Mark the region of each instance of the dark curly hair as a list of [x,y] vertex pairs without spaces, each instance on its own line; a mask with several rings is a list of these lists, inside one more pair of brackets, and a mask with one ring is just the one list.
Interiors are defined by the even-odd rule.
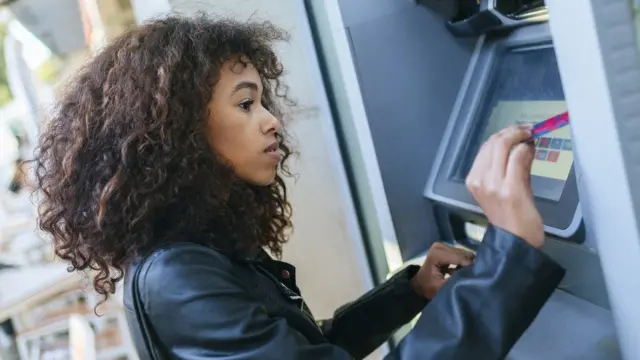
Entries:
[[265,187],[253,186],[234,179],[233,169],[216,156],[206,138],[208,107],[223,62],[234,59],[248,59],[258,71],[264,86],[262,105],[282,120],[282,106],[288,104],[285,87],[280,81],[283,69],[272,48],[273,42],[286,40],[286,34],[270,23],[241,23],[230,20],[212,20],[200,15],[192,18],[177,16],[152,21],[117,38],[88,62],[65,88],[41,137],[35,160],[36,180],[42,197],[39,209],[39,227],[51,235],[56,255],[71,264],[70,271],[94,270],[93,287],[106,301],[127,267],[137,256],[167,243],[187,240],[201,243],[235,255],[259,247],[267,247],[278,257],[291,227],[291,209],[282,175],[291,175],[285,163],[292,153],[282,130],[277,135],[283,155],[274,184]]

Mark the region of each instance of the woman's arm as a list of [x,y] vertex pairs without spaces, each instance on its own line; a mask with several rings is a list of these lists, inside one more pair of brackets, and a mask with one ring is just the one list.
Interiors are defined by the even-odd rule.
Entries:
[[356,359],[362,359],[387,341],[394,332],[417,316],[427,303],[426,299],[415,292],[411,284],[411,280],[419,270],[419,266],[409,266],[384,283],[373,289],[355,301],[340,308],[336,311],[332,319],[321,322],[321,327],[325,335],[330,342],[346,350]]
[[433,297],[446,281],[445,275],[449,265],[464,266],[470,265],[473,260],[473,254],[463,250],[451,247],[441,243],[435,243],[429,250],[428,255],[422,266],[409,266],[384,283],[378,286],[354,302],[340,308],[335,314],[333,319],[325,323],[323,328],[325,336],[334,344],[341,346],[357,359],[363,358],[388,340],[394,332],[417,316],[427,303],[429,299]]
[[534,150],[531,140],[531,127],[527,125],[515,125],[498,132],[482,145],[466,180],[467,186],[491,224],[472,266],[458,271],[451,280],[447,282],[423,313],[417,325],[401,345],[393,359],[419,358],[444,360],[451,359],[495,360],[504,358],[516,341],[529,326],[564,275],[565,270],[538,250],[545,241],[542,218],[536,208],[530,180],[530,172],[534,157]]
[[564,269],[540,251],[511,233],[494,227],[490,227],[477,254],[474,264],[456,272],[442,288],[422,313],[417,324],[387,360],[411,359],[434,360],[456,360],[460,359],[491,360],[503,359],[519,338],[530,325],[564,276]]

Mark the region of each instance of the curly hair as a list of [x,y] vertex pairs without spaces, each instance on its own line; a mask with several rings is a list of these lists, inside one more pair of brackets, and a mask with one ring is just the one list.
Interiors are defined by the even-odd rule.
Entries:
[[223,62],[241,57],[252,63],[260,74],[264,87],[262,105],[275,116],[283,119],[282,105],[290,104],[281,80],[283,69],[272,48],[274,42],[288,39],[284,32],[270,23],[241,23],[230,20],[211,20],[201,15],[191,18],[176,16],[152,21],[117,38],[89,61],[66,86],[41,137],[35,160],[36,180],[42,197],[39,209],[39,227],[51,235],[55,254],[70,264],[70,271],[94,270],[93,286],[105,301],[113,294],[127,267],[136,257],[165,244],[178,241],[193,241],[233,254],[264,246],[278,257],[291,229],[291,212],[283,176],[291,176],[285,163],[292,153],[282,130],[277,135],[283,155],[273,185],[262,187],[249,185],[234,178],[232,165],[222,161],[214,153],[206,137],[208,112],[207,108]]

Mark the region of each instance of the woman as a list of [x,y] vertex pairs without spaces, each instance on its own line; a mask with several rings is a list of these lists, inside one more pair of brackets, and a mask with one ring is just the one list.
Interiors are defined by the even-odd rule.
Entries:
[[[41,227],[52,234],[56,253],[76,270],[95,270],[94,289],[108,299],[124,276],[127,317],[141,358],[208,359],[361,359],[385,342],[395,330],[422,312],[420,322],[388,359],[494,359],[502,357],[525,330],[562,277],[564,271],[536,249],[545,241],[540,217],[534,206],[528,179],[533,156],[528,128],[508,128],[488,141],[479,154],[467,184],[493,225],[475,259],[470,253],[434,244],[423,267],[409,267],[360,299],[338,310],[332,320],[316,323],[296,286],[294,266],[272,259],[263,249],[278,257],[292,223],[283,176],[288,174],[286,163],[290,153],[279,105],[287,101],[280,81],[283,69],[270,46],[285,36],[272,25],[173,17],[146,24],[120,37],[93,58],[70,85],[41,140],[36,173],[44,199],[41,208]],[[445,283],[444,270],[451,264],[465,267]]]

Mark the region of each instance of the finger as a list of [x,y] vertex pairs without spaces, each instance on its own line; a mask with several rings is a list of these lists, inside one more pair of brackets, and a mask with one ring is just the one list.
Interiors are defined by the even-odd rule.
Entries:
[[530,143],[521,143],[516,146],[510,156],[508,161],[506,177],[508,181],[521,181],[527,184],[530,184],[530,175],[534,157],[535,149]]
[[442,244],[446,249],[446,251],[452,251],[457,253],[461,256],[465,257],[468,260],[466,264],[460,264],[466,266],[473,262],[475,258],[475,254],[472,252],[466,249],[460,247],[454,246],[450,246],[443,244]]
[[466,266],[467,266],[473,263],[475,259],[475,255],[473,252],[463,249],[455,247],[450,248],[457,252],[467,260],[465,263],[459,265]]
[[434,247],[429,253],[428,257],[432,264],[436,266],[449,265],[451,264],[456,265],[467,266],[473,263],[473,255],[460,249],[451,248],[451,247],[445,245],[438,247]]
[[492,170],[493,175],[503,178],[506,174],[506,169],[511,149],[516,145],[531,139],[531,131],[529,126],[523,125],[513,125],[506,129],[506,131],[500,133],[491,141],[495,141],[493,148]]
[[459,256],[465,257],[469,262],[473,262],[475,258],[475,254],[467,249],[459,246],[453,246],[446,244],[442,242],[436,242],[432,244],[430,252],[454,252],[459,254]]

